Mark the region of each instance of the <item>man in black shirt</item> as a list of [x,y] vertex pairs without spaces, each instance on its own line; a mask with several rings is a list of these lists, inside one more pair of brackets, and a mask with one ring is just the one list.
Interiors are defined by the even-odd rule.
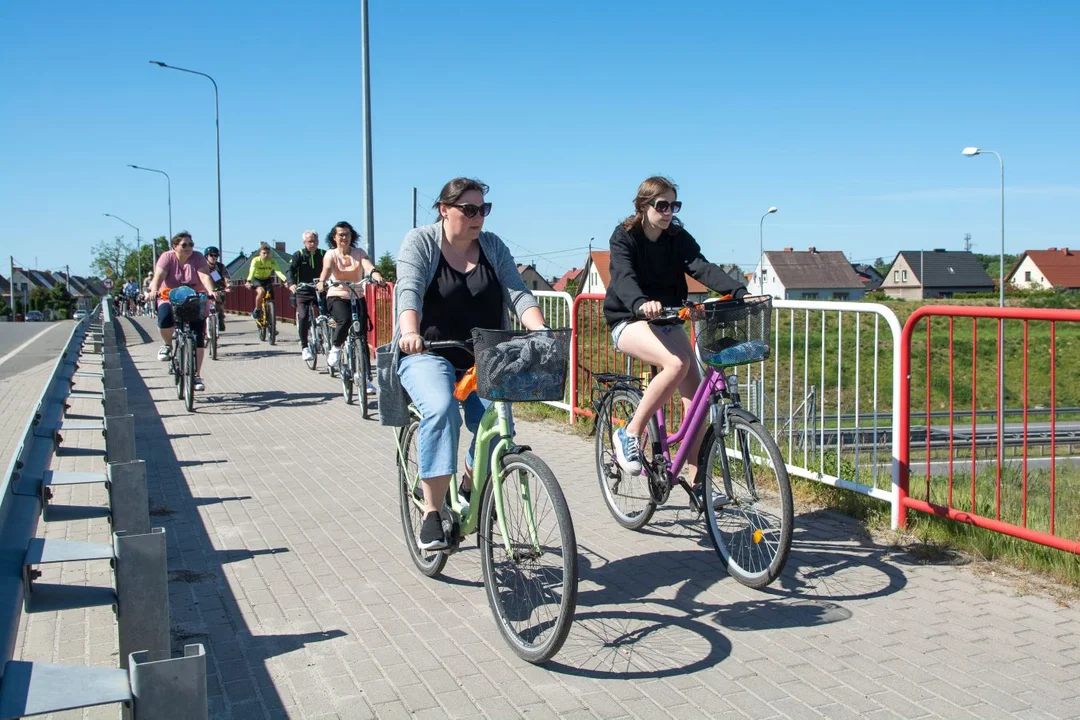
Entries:
[[313,288],[297,288],[297,284],[304,283],[314,284],[318,281],[322,271],[325,251],[319,248],[318,234],[311,229],[303,233],[303,248],[292,256],[287,274],[287,280],[296,309],[296,317],[302,356],[305,361],[311,360],[311,353],[308,347],[308,336],[312,321],[316,316],[316,307],[320,305],[317,293]]

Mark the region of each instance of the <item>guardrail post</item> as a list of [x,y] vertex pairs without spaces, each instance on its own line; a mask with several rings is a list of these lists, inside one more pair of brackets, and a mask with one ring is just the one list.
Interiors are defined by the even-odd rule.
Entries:
[[136,461],[133,415],[129,414],[119,416],[106,416],[104,421],[105,427],[105,453],[107,462],[114,463],[123,463]]
[[103,374],[103,388],[106,390],[119,390],[124,388],[124,380],[121,372],[117,371],[109,372]]
[[121,667],[128,668],[129,654],[139,651],[148,651],[154,654],[168,654],[170,645],[169,611],[166,557],[166,539],[164,528],[154,528],[148,534],[132,535],[122,532],[113,532],[119,649]]
[[119,372],[121,371],[120,356],[118,352],[106,352],[102,357],[102,368],[104,372],[112,371]]
[[185,645],[184,657],[170,658],[167,654],[160,657],[146,651],[131,654],[129,669],[130,683],[133,697],[132,708],[125,708],[124,718],[132,720],[205,720],[208,716],[205,649],[201,644]]
[[108,388],[103,391],[103,398],[104,414],[106,417],[127,415],[126,388],[122,387],[117,389],[110,389]]
[[152,532],[150,525],[148,493],[146,483],[145,461],[139,460],[131,462],[110,463],[108,467],[108,488],[110,500],[112,531],[126,533],[130,535],[142,535]]

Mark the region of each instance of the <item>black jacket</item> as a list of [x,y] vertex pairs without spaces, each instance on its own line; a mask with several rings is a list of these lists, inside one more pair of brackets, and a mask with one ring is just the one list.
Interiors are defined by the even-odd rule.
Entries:
[[666,307],[679,306],[687,299],[688,289],[685,275],[689,275],[714,291],[735,294],[737,298],[746,294],[745,287],[717,266],[706,260],[693,236],[683,228],[670,228],[654,243],[646,238],[641,230],[628,231],[619,224],[610,238],[610,282],[604,303],[605,320],[611,328],[619,322],[636,317],[641,305],[647,301],[658,300]]
[[[317,248],[313,254],[304,248],[296,252],[291,258],[287,274],[287,281],[289,285],[301,283],[315,283],[321,276],[325,251],[321,248]],[[313,295],[316,292],[312,289],[297,291]]]

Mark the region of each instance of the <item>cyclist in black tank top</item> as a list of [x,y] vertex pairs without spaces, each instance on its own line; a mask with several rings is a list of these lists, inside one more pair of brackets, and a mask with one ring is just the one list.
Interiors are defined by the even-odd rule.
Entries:
[[[473,328],[499,328],[505,311],[502,306],[502,290],[494,270],[481,248],[476,266],[467,272],[454,269],[442,255],[436,273],[424,296],[424,312],[419,334],[428,342],[447,340],[463,341],[469,339]],[[472,355],[460,349],[436,350],[435,354],[447,358],[456,370],[468,370],[473,364]]]

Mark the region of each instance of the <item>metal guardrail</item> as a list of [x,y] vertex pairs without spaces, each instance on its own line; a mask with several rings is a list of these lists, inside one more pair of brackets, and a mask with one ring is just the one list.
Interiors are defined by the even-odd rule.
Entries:
[[[104,299],[99,310],[76,325],[28,422],[22,439],[0,487],[0,641],[4,652],[0,691],[0,720],[112,703],[124,703],[124,717],[136,720],[208,717],[205,652],[201,645],[186,645],[184,657],[171,658],[165,535],[163,529],[150,527],[144,462],[136,459],[133,417],[128,414],[115,327],[108,302]],[[117,617],[120,668],[99,668],[13,660],[21,613],[65,610],[112,604]],[[56,486],[105,482],[110,494],[111,543],[61,541],[35,537],[39,518],[49,522],[49,502]],[[51,460],[67,434],[89,431],[104,433],[106,472],[66,472],[50,469]],[[114,568],[114,588],[39,584],[41,564],[109,560]],[[102,418],[76,421],[63,419],[76,377],[98,378],[103,388],[83,395],[102,400]],[[80,363],[91,365],[93,370],[79,372]]]

